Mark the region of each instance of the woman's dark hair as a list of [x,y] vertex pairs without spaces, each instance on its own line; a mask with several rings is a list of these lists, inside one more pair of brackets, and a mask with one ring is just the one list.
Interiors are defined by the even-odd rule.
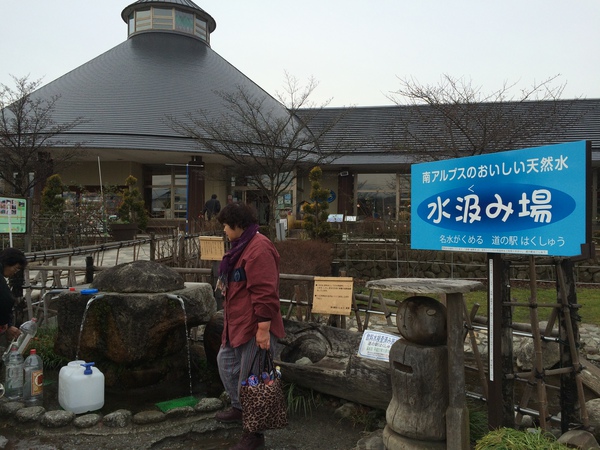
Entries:
[[233,228],[240,227],[238,228],[246,229],[249,225],[258,223],[256,211],[253,206],[243,203],[229,203],[220,212],[217,217],[217,221],[222,224],[226,224]]
[[5,267],[20,264],[23,268],[27,266],[27,260],[25,254],[20,250],[12,247],[8,247],[0,253],[0,263]]

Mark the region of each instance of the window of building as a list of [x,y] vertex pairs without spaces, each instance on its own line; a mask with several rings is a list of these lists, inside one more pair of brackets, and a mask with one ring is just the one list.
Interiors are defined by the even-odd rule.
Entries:
[[137,32],[151,29],[151,9],[143,10],[136,11],[135,30]]
[[130,15],[128,24],[129,34],[150,30],[172,30],[198,37],[207,43],[209,40],[209,34],[207,28],[207,23],[198,16],[192,13],[178,10],[174,8],[156,7],[138,10]]
[[173,9],[160,8],[152,7],[152,28],[155,29],[173,30],[174,27],[173,22]]
[[398,174],[397,178],[398,182],[397,183],[398,189],[397,193],[398,203],[398,219],[403,220],[407,220],[410,216],[411,192],[411,179],[409,174]]
[[131,34],[135,32],[135,17],[134,13],[131,13],[128,17],[128,34]]
[[373,173],[371,174],[358,174],[356,188],[356,214],[360,220],[368,218],[385,219],[393,220],[397,219],[398,203],[398,184],[396,174],[389,174]]
[[194,18],[192,14],[175,10],[175,30],[180,31],[190,34],[194,34]]
[[200,38],[205,41],[209,41],[207,30],[207,25],[205,21],[200,19],[201,18],[196,17],[195,22],[195,30],[194,34]]
[[178,219],[185,219],[187,215],[187,176],[185,172],[185,168],[179,167],[169,167],[161,168],[157,167],[152,171],[151,180],[151,185],[147,188],[151,190],[151,208],[150,215],[155,218]]

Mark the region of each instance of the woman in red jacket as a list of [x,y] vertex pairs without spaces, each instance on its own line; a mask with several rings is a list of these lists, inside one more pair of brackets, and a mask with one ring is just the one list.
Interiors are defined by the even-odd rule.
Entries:
[[[239,387],[250,371],[258,372],[258,367],[252,367],[259,349],[270,349],[276,342],[277,338],[282,338],[285,334],[280,308],[279,291],[279,254],[270,240],[259,233],[256,213],[250,206],[242,203],[232,203],[225,206],[216,219],[224,226],[224,231],[231,244],[231,248],[224,256],[219,268],[219,279],[217,284],[224,296],[224,326],[221,345],[217,359],[221,379],[231,399],[231,408],[216,414],[216,420],[223,422],[242,422],[242,410],[239,398]],[[264,446],[264,435],[260,433],[244,433],[241,440],[233,449],[256,449]]]

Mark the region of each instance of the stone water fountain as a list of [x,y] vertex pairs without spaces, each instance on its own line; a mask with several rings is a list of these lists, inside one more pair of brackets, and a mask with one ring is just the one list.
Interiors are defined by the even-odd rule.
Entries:
[[189,372],[188,330],[209,321],[216,311],[216,304],[211,285],[207,283],[185,283],[181,275],[171,268],[152,261],[136,261],[115,266],[99,273],[89,288],[98,290],[98,294],[85,294],[80,290],[66,291],[58,296],[54,306],[57,310],[58,332],[54,352],[71,360],[79,359],[94,363],[104,374],[107,387],[128,389],[153,385],[162,382],[187,380]]

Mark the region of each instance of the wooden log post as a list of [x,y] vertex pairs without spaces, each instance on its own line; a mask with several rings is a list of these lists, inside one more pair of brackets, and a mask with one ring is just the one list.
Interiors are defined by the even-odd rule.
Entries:
[[150,260],[154,262],[157,258],[156,259],[157,249],[157,244],[156,237],[154,232],[150,233]]
[[561,375],[560,403],[561,407],[561,429],[563,433],[568,431],[572,423],[582,422],[585,429],[589,426],[589,419],[585,402],[581,373],[582,367],[578,350],[580,340],[578,322],[580,318],[577,312],[577,300],[573,267],[573,262],[568,259],[562,259],[557,265],[557,286],[558,300],[562,305],[560,317],[560,351],[562,367],[572,367],[572,371]]
[[446,433],[447,449],[469,450],[470,446],[469,429],[469,414],[466,402],[466,392],[464,372],[463,323],[463,293],[447,293],[447,309],[448,339],[447,343],[448,351],[448,373],[453,375],[449,377],[448,406],[446,416]]
[[373,280],[366,283],[366,287],[372,290],[384,290],[402,292],[414,294],[427,294],[446,295],[447,323],[448,372],[450,375],[448,389],[448,407],[446,413],[446,443],[448,449],[459,450],[469,450],[470,446],[469,431],[469,416],[466,401],[466,393],[464,367],[464,346],[463,293],[483,289],[483,285],[476,281],[451,279],[405,278],[390,278],[381,280]]
[[[94,274],[94,258],[91,256],[87,256],[85,260],[86,264],[85,279],[85,284],[89,284],[93,282]],[[69,285],[74,286],[75,284],[76,283],[72,283]]]

